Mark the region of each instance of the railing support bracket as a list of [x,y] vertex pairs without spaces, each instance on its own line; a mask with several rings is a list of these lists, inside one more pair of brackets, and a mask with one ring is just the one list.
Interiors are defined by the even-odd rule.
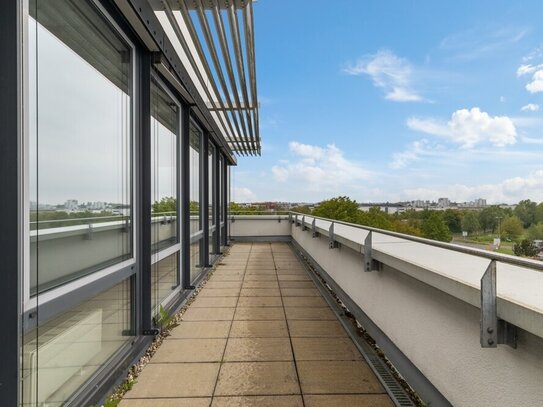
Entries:
[[496,348],[498,344],[505,344],[515,349],[517,346],[517,327],[504,320],[499,319],[497,315],[497,284],[496,261],[492,259],[481,280],[481,286],[480,290],[481,296],[480,342],[482,348]]
[[305,231],[307,228],[305,224],[305,214],[302,218],[301,224],[302,228],[302,231]]
[[316,219],[314,218],[312,222],[312,238],[316,238],[319,237],[319,233],[316,230]]
[[329,248],[332,249],[339,248],[339,241],[338,243],[335,239],[334,228],[335,223],[333,222],[332,222],[329,229]]
[[363,251],[365,266],[365,272],[380,271],[381,267],[381,263],[373,259],[372,250],[372,231],[370,231],[366,237],[364,242]]

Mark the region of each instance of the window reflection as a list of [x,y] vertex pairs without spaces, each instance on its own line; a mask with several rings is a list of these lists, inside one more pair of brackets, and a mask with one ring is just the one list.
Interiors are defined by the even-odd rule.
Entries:
[[173,100],[160,86],[157,81],[153,79],[151,87],[151,162],[152,174],[151,178],[152,198],[152,237],[153,251],[159,251],[178,242],[177,229],[178,229],[177,220],[178,207],[177,200],[178,193],[177,188],[177,154],[178,146],[177,139],[179,132],[179,107]]
[[82,1],[36,0],[30,4],[29,35],[29,99],[30,247],[31,265],[30,286],[32,295],[52,288],[81,276],[132,257],[132,183],[131,168],[132,96],[131,49],[100,12],[89,2]]

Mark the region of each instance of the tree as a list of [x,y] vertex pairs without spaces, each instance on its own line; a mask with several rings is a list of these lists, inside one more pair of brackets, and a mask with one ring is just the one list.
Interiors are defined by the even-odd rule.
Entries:
[[484,208],[480,211],[479,216],[479,220],[481,229],[486,232],[493,232],[497,231],[499,224],[501,219],[505,218],[505,213],[500,207],[496,206],[492,206]]
[[537,204],[528,199],[520,201],[514,210],[514,214],[522,221],[524,227],[527,228],[532,224],[536,222],[536,218]]
[[543,223],[539,222],[541,223],[534,224],[529,227],[527,231],[527,235],[529,239],[534,240],[543,240]]
[[505,219],[502,223],[501,228],[501,234],[506,238],[512,239],[512,240],[516,239],[521,236],[524,231],[522,221],[516,216],[510,216]]
[[423,221],[421,229],[423,233],[423,236],[430,239],[448,242],[452,239],[451,231],[450,231],[442,217],[439,213],[435,211],[431,211],[428,217]]
[[477,213],[474,211],[468,211],[464,216],[461,223],[462,227],[462,230],[470,234],[474,233],[480,230],[479,218]]
[[534,257],[538,254],[539,250],[533,243],[531,240],[527,239],[523,239],[520,243],[515,244],[513,248],[514,255],[521,256]]
[[381,211],[379,207],[371,207],[368,212],[359,211],[357,223],[376,228],[390,230],[392,229],[392,217],[388,214],[382,211]]
[[357,202],[345,196],[342,196],[330,199],[322,202],[314,209],[313,214],[316,216],[348,222],[355,223],[360,220],[360,210]]
[[173,197],[164,197],[159,201],[155,201],[152,205],[152,212],[156,214],[157,213],[159,213],[176,212],[177,206],[177,200]]
[[461,233],[462,231],[461,223],[462,219],[459,211],[451,209],[446,209],[443,213],[443,220],[447,226],[451,233]]
[[536,220],[535,218],[536,223],[538,223],[543,222],[543,202],[542,202],[538,204],[536,208]]

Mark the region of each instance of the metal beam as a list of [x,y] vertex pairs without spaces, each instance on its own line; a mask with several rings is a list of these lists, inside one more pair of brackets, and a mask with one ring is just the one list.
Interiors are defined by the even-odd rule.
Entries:
[[[170,4],[170,0],[166,0],[164,3],[164,11],[182,47],[186,54],[199,82],[204,90],[208,99],[211,101],[215,109],[224,108],[222,100],[218,100],[218,107],[215,102],[207,86],[207,82],[203,77],[185,39],[181,29],[173,12]],[[217,114],[218,119],[225,133],[229,133],[228,137],[234,136],[235,134],[230,122],[226,116],[224,121],[223,116],[219,114]],[[199,57],[202,61],[206,75],[210,76],[211,72],[205,58],[205,56],[199,42],[195,42],[196,49]],[[211,82],[212,88],[215,94],[218,94],[218,90],[213,82]],[[182,10],[181,9],[183,18],[190,31],[193,27],[188,25]],[[187,13],[187,17],[190,21],[190,18]]]
[[[217,76],[228,105],[232,105],[229,91],[222,71],[217,52],[210,29],[201,0],[196,0],[198,5],[197,13],[201,27],[203,31],[205,40],[213,62]],[[242,136],[236,116],[237,115],[231,114],[237,131],[239,136]],[[249,151],[244,139],[242,143],[244,154]],[[196,42],[200,40],[197,37],[192,39]],[[210,77],[211,80],[214,77]]]
[[226,68],[235,102],[235,106],[238,106],[237,112],[239,116],[245,136],[247,133],[248,125],[250,128],[250,122],[245,123],[239,95],[237,85],[234,74],[228,45],[225,30],[219,8],[217,6],[213,8],[213,14],[215,26],[226,67]]
[[[247,89],[245,75],[245,69],[243,61],[243,52],[241,46],[241,40],[239,28],[239,23],[234,4],[232,2],[228,9],[228,13],[230,26],[230,30],[235,50],[236,57],[237,69],[242,91],[243,101],[247,107],[249,104],[248,92]],[[245,112],[247,121],[249,128],[249,134],[251,138],[253,150],[255,147],[255,137],[253,129],[253,123],[250,112],[247,109]]]
[[[256,63],[254,33],[254,26],[253,5],[251,0],[243,10],[244,16],[245,38],[247,53],[249,79],[251,90],[251,96],[253,105],[257,103],[256,69]],[[258,153],[260,153],[261,149],[259,133],[259,119],[258,110],[254,110],[255,127]]]
[[180,238],[181,248],[181,273],[182,287],[185,289],[191,289],[190,270],[190,112],[191,108],[186,104],[181,111],[182,116],[181,123],[181,158],[180,162],[181,166],[180,173],[181,181],[180,202],[181,234]]

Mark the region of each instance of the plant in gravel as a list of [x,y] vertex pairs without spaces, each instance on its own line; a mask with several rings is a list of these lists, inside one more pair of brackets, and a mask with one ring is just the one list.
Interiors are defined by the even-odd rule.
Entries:
[[160,327],[161,331],[168,331],[174,328],[180,324],[176,320],[175,314],[174,316],[161,305],[159,309],[159,313],[155,319],[156,324]]

